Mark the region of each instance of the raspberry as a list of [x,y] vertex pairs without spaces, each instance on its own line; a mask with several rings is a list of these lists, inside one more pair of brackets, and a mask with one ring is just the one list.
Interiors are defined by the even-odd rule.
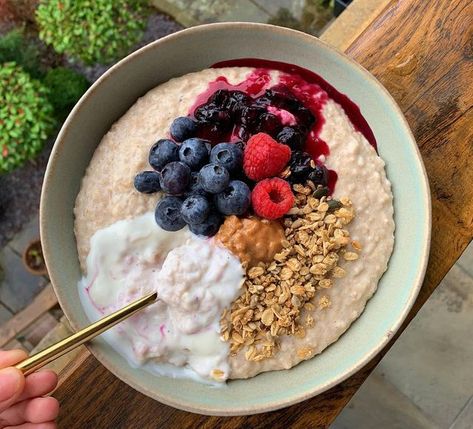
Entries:
[[289,211],[294,206],[294,197],[289,183],[282,179],[278,178],[272,178],[263,180],[257,183],[252,193],[252,203],[255,213],[261,217],[268,219],[276,219],[281,217]]
[[244,155],[243,166],[245,174],[252,180],[257,181],[267,178],[276,176],[284,169],[291,157],[291,149],[286,145],[278,143],[270,136],[264,133],[259,133],[254,135],[249,139],[245,148]]

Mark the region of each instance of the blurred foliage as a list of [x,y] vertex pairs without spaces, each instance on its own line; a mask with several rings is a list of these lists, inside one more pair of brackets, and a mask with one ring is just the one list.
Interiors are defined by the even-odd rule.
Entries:
[[56,52],[64,53],[73,58],[77,58],[88,64],[100,63],[107,64],[127,54],[130,49],[142,36],[146,24],[147,2],[143,0],[41,0],[36,13],[36,17],[40,32],[39,36],[45,42],[52,45]]
[[324,8],[326,9],[330,9],[329,8],[333,10],[333,8],[335,0],[319,0],[319,5]]
[[306,0],[303,9],[302,13],[301,22],[303,28],[307,28],[318,29],[314,33],[318,35],[325,26],[333,17],[333,1],[331,0],[328,1],[324,0]]
[[41,76],[39,60],[39,53],[37,45],[26,38],[22,28],[17,28],[12,30],[0,38],[0,63],[10,62],[12,61],[19,65],[33,77],[37,78]]
[[15,14],[10,0],[0,0],[0,23],[7,23],[7,22],[15,20]]
[[34,20],[35,11],[37,4],[39,0],[0,0],[0,23],[10,23],[14,25],[23,22],[33,22]]
[[333,18],[333,8],[334,0],[305,0],[301,11],[297,12],[295,17],[293,10],[284,7],[279,9],[278,10],[275,16],[268,20],[268,24],[272,24],[287,27],[312,34],[318,35],[323,27]]
[[23,164],[28,160],[34,158],[41,150],[48,136],[53,129],[55,124],[53,113],[53,107],[47,97],[48,91],[40,82],[33,78],[20,66],[11,61],[0,65],[0,113],[0,174],[4,174],[9,172]]
[[304,31],[301,24],[299,20],[292,15],[291,11],[287,8],[279,8],[275,16],[268,20],[269,24],[277,25],[294,29]]
[[60,120],[62,119],[68,114],[70,110],[79,99],[89,86],[89,83],[85,77],[79,73],[67,68],[61,67],[49,70],[44,78],[43,82],[49,92],[48,98],[53,106],[56,114]]

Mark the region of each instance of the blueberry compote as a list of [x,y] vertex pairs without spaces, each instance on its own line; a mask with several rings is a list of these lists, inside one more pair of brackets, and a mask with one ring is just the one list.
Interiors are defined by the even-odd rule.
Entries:
[[[207,90],[200,94],[188,113],[195,121],[197,128],[197,135],[215,144],[222,141],[246,141],[253,135],[260,132],[267,133],[280,142],[289,146],[293,155],[289,164],[290,174],[285,178],[292,183],[301,183],[310,178],[314,183],[329,187],[333,193],[337,176],[335,171],[327,170],[323,163],[329,152],[328,145],[319,137],[324,120],[322,109],[329,97],[340,104],[347,114],[357,130],[363,133],[369,142],[376,148],[376,142],[373,134],[357,106],[347,97],[337,91],[318,75],[300,67],[284,63],[253,59],[240,59],[216,64],[212,67],[231,67],[246,66],[255,68],[245,80],[235,85],[230,84],[224,76],[220,76],[214,81],[209,83]],[[278,82],[274,83],[271,78],[271,70],[279,70]]]

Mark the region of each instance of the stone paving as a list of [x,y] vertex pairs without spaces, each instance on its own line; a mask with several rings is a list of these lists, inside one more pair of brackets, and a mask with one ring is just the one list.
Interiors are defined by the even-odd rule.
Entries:
[[0,252],[0,320],[5,319],[7,315],[18,312],[28,305],[47,283],[47,278],[40,276],[36,276],[29,273],[24,266],[21,257],[23,251],[29,242],[39,237],[39,230],[38,217],[34,216],[32,220],[25,226],[23,230],[14,237]]
[[321,0],[241,0],[236,1],[220,0],[151,0],[152,4],[158,9],[172,16],[181,24],[185,26],[192,26],[206,23],[232,21],[269,23],[288,27],[307,32],[318,36],[333,18],[332,10],[329,5],[331,1]]
[[355,396],[333,424],[332,429],[379,429],[414,429],[441,428],[460,429],[473,428],[473,338],[471,331],[473,324],[473,242],[444,279],[441,284]]

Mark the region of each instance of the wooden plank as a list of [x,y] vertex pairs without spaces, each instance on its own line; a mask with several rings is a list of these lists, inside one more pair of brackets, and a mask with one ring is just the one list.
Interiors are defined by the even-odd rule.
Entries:
[[[30,353],[36,353],[46,348],[71,335],[73,332],[65,316],[63,316],[60,321],[56,321],[56,326],[46,334]],[[47,364],[44,368],[51,369],[60,375],[66,367],[77,362],[81,355],[86,349],[83,345],[77,348]],[[45,313],[50,314],[51,312]]]
[[433,207],[432,245],[427,277],[416,306],[418,310],[458,258],[473,236],[473,125],[472,117],[473,95],[473,68],[471,60],[471,41],[473,37],[473,2],[438,0],[423,2],[405,0],[394,2],[346,52],[375,75],[394,97],[404,112],[420,148],[430,182]]
[[44,312],[34,323],[31,324],[24,330],[19,333],[19,337],[26,340],[30,344],[35,347],[39,344],[44,337],[58,325],[58,321],[48,312]]
[[0,326],[4,323],[5,323],[13,317],[13,313],[6,307],[0,302]]
[[25,329],[42,315],[56,305],[57,305],[57,299],[51,284],[48,284],[35,298],[31,304],[12,318],[0,328],[0,348],[3,348],[6,344],[17,336],[19,332]]
[[20,342],[15,339],[14,339],[5,344],[4,348],[7,350],[11,350],[18,349],[23,350],[27,352],[29,352],[30,349]]
[[473,3],[460,0],[433,0],[429,1],[399,0],[392,3],[358,39],[348,50],[349,54],[372,72],[390,91],[405,113],[419,145],[430,179],[433,203],[433,236],[430,261],[425,281],[418,299],[402,328],[386,348],[363,369],[342,383],[319,396],[284,410],[253,416],[228,418],[206,417],[178,411],[147,398],[122,383],[90,357],[64,382],[56,395],[63,405],[59,421],[61,427],[105,427],[124,428],[128,427],[237,428],[243,427],[260,428],[272,427],[277,428],[323,428],[328,427],[437,286],[446,273],[455,262],[473,236],[473,146],[472,87],[473,75],[471,43],[473,36]]
[[[250,428],[254,429],[279,428],[328,428],[327,417],[333,420],[334,408],[331,402],[337,400],[338,391],[333,392],[330,400],[324,401],[322,407],[318,397],[278,411],[250,416],[228,417],[224,418],[203,416],[173,409],[139,393],[118,379],[96,361],[93,356],[89,356],[68,378],[64,380],[54,395],[61,403],[61,413],[58,421],[59,427],[89,427],[123,429],[134,427],[148,427],[192,429],[208,428],[231,429]],[[356,377],[350,379],[345,386],[354,391],[360,386]]]
[[354,0],[341,15],[330,24],[320,37],[320,39],[328,43],[332,46],[341,51],[345,51],[360,35],[383,11],[393,0]]
[[61,387],[63,383],[71,378],[72,374],[78,374],[77,370],[83,366],[87,359],[91,358],[91,354],[85,346],[81,346],[70,353],[76,353],[74,359],[65,364],[61,369],[55,368],[54,369],[58,374],[58,384],[56,388],[57,389]]

